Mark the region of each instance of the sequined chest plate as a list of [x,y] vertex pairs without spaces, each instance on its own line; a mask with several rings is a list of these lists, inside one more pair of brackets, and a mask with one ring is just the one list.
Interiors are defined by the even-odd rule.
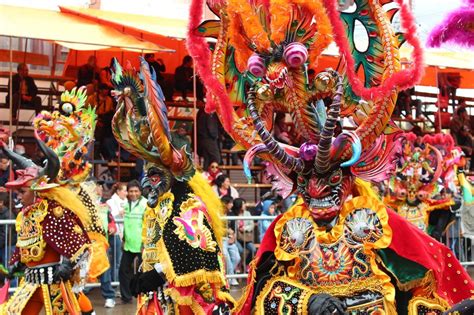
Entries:
[[381,213],[384,219],[380,217],[379,213],[369,208],[359,207],[340,216],[340,223],[330,231],[319,229],[310,216],[289,218],[284,224],[278,239],[280,251],[276,253],[278,259],[294,261],[294,265],[288,268],[288,276],[307,287],[314,293],[326,293],[345,300],[349,310],[354,314],[365,314],[366,311],[386,309],[386,302],[384,297],[393,291],[389,276],[380,271],[375,260],[376,256],[374,249],[385,247],[390,234],[386,226],[386,212]]

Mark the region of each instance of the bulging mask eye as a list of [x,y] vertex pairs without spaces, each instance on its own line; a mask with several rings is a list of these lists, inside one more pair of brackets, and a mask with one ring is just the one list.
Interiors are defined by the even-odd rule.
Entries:
[[264,59],[261,56],[257,54],[253,54],[248,60],[247,67],[249,72],[256,77],[262,77],[265,75],[266,71]]
[[125,87],[123,91],[123,95],[127,96],[131,96],[132,92],[131,88],[129,87]]
[[72,103],[66,102],[63,103],[59,105],[61,106],[59,108],[61,112],[65,115],[69,115],[73,113],[75,109],[75,107]]
[[339,168],[337,171],[332,174],[331,175],[328,181],[331,186],[335,186],[340,184],[342,180],[342,172]]
[[283,56],[287,65],[291,68],[294,68],[302,66],[307,60],[308,58],[308,50],[303,44],[294,42],[286,46],[284,51]]

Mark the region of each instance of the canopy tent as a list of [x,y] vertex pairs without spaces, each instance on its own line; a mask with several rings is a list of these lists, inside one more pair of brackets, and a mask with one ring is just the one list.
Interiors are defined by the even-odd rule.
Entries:
[[0,5],[0,35],[12,37],[38,39],[51,41],[66,47],[77,50],[87,50],[120,49],[144,52],[173,52],[174,50],[135,37],[131,35],[125,34],[112,27],[105,25],[100,25],[89,20],[75,16],[54,11],[12,6]]
[[[112,27],[119,31],[154,43],[158,43],[174,50],[177,52],[173,55],[157,53],[157,57],[163,59],[167,67],[167,72],[173,73],[175,68],[179,66],[184,56],[188,54],[185,44],[184,38],[186,37],[187,27],[187,20],[174,19],[113,12],[87,8],[83,8],[68,6],[59,6],[61,12],[70,15],[74,15],[92,21],[101,25]],[[84,60],[88,58],[84,53],[78,52],[77,59]]]

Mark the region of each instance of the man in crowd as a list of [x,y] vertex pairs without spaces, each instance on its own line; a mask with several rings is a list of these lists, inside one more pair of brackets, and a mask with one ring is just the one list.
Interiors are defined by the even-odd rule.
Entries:
[[149,54],[145,54],[145,59],[148,63],[149,67],[153,69],[156,75],[156,80],[163,90],[165,90],[165,84],[163,74],[166,70],[166,67],[163,60],[161,58],[155,59],[155,54],[151,53],[147,53]]
[[130,290],[130,282],[134,272],[134,261],[137,257],[140,260],[142,243],[142,227],[143,215],[146,209],[147,203],[147,199],[142,196],[140,183],[136,180],[133,180],[127,184],[128,201],[124,209],[124,221],[123,244],[123,250],[119,270],[119,277],[121,297],[123,303],[130,303],[132,300],[132,294]]
[[[41,102],[41,98],[37,95],[38,89],[33,78],[29,76],[29,71],[28,66],[24,63],[20,63],[17,67],[17,73],[12,78],[12,82],[9,82],[9,87],[11,83],[12,84],[11,88],[13,97],[12,98],[12,116],[13,120],[17,120],[19,115],[19,108],[25,108],[34,109],[37,115],[41,110],[42,105]],[[8,95],[6,99],[6,103],[9,104],[10,100],[10,95]]]
[[97,65],[97,60],[95,56],[90,56],[87,63],[83,65],[78,69],[77,82],[77,87],[86,86],[86,85],[91,83],[96,85],[99,79],[99,73]]
[[470,127],[470,118],[465,107],[459,107],[456,111],[456,115],[454,115],[450,123],[450,128],[451,134],[455,140],[457,145],[462,149],[464,153],[467,157],[471,157],[471,164],[470,169],[473,170],[474,168],[474,163],[472,162],[473,152],[473,144]]
[[188,152],[192,151],[190,135],[189,137],[188,133],[188,129],[187,131],[188,125],[184,122],[177,122],[175,126],[175,130],[171,134],[172,139],[172,143],[174,147],[179,149],[185,146]]
[[207,169],[212,161],[216,161],[219,165],[221,163],[221,159],[219,145],[218,141],[219,133],[219,124],[218,119],[215,113],[210,113],[212,114],[205,113],[204,109],[199,109],[197,116],[197,128],[198,150],[198,154],[204,159],[203,164],[203,169]]
[[6,183],[8,182],[9,176],[9,159],[4,155],[0,153],[0,192],[4,192],[7,190],[4,188]]
[[182,66],[176,67],[174,81],[175,79],[175,89],[182,94],[182,98],[186,98],[186,93],[189,91],[193,91],[193,59],[188,55],[183,58]]

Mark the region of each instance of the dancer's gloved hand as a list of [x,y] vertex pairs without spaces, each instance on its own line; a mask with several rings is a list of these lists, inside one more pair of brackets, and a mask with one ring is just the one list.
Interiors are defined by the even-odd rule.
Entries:
[[134,276],[131,281],[130,286],[131,293],[135,296],[139,294],[148,292],[155,291],[166,283],[166,278],[163,272],[162,265],[158,263],[154,265],[154,269],[143,273],[139,273]]
[[53,275],[53,281],[55,282],[66,281],[70,279],[72,275],[73,269],[73,264],[68,258],[64,257],[63,256],[60,263],[58,266],[55,271]]
[[342,315],[346,314],[346,308],[343,302],[337,298],[331,296],[327,294],[313,294],[310,298],[308,305],[308,314],[313,315],[331,315],[333,314],[338,315]]

